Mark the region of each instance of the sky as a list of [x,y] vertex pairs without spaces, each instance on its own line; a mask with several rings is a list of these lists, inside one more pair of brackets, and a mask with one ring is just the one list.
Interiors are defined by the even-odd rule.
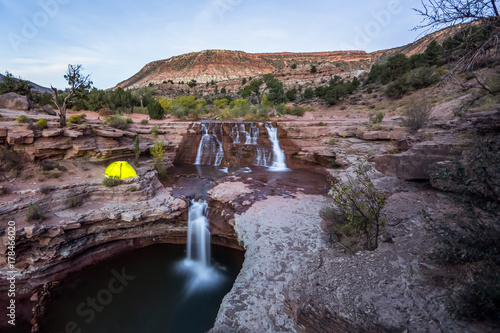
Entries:
[[63,76],[69,64],[80,64],[84,67],[83,74],[90,74],[95,87],[102,89],[107,89],[132,76],[149,62],[187,53],[211,49],[239,50],[251,53],[276,52],[308,52],[331,51],[355,49],[369,52],[405,45],[416,40],[422,31],[411,31],[422,19],[411,9],[420,6],[420,0],[359,0],[355,1],[323,0],[310,1],[298,0],[186,0],[182,1],[164,0],[0,0],[0,71],[3,75],[6,71],[46,87],[54,86],[63,89],[67,84]]

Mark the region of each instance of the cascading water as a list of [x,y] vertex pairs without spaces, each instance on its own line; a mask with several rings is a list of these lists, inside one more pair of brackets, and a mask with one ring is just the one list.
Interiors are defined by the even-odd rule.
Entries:
[[208,209],[208,203],[203,200],[196,201],[193,199],[189,208],[188,217],[187,255],[185,260],[183,260],[180,266],[180,270],[189,274],[189,282],[187,286],[186,295],[199,288],[212,288],[217,286],[224,278],[219,269],[215,266],[211,266],[211,255],[210,251],[211,245],[211,236],[208,227],[208,220],[206,216]]
[[204,133],[201,140],[197,150],[197,154],[196,158],[195,165],[210,165],[219,166],[221,163],[224,156],[224,152],[222,143],[223,135],[222,125],[219,123],[201,123],[201,131]]
[[271,124],[265,123],[266,128],[272,145],[273,151],[273,160],[271,165],[270,170],[275,171],[287,171],[289,170],[286,165],[286,161],[284,151],[280,147],[278,137],[277,128],[274,128]]
[[208,221],[205,216],[208,206],[207,202],[203,200],[197,201],[191,200],[191,205],[188,212],[188,228],[187,251],[187,260],[197,264],[202,267],[207,268],[210,266],[210,232],[208,229]]
[[259,134],[259,129],[254,123],[250,123],[248,131],[246,130],[246,126],[245,122],[240,124],[233,124],[230,135],[233,141],[233,144],[256,145],[258,140]]
[[256,149],[257,155],[256,153],[256,158],[254,164],[254,165],[258,166],[269,167],[271,163],[272,152],[269,151],[265,148],[261,147],[257,147]]

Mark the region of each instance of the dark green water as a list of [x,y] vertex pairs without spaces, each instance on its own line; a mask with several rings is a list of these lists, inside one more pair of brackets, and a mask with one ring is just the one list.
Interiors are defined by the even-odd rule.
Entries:
[[194,274],[182,266],[185,255],[185,246],[164,244],[151,246],[146,248],[134,250],[86,269],[68,278],[53,293],[53,299],[47,308],[47,322],[42,332],[58,333],[62,332],[99,333],[115,333],[205,332],[213,326],[222,299],[231,288],[243,262],[244,254],[240,251],[212,245],[212,271],[207,273],[201,281],[193,279]]

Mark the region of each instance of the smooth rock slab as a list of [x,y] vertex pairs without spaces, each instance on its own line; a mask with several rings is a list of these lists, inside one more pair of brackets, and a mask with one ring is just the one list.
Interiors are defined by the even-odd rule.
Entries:
[[320,226],[321,220],[318,213],[324,202],[324,197],[299,194],[296,199],[286,199],[282,197],[269,197],[265,200],[255,203],[244,215],[235,215],[235,229],[240,240],[245,245],[246,251],[243,267],[234,284],[232,289],[225,297],[221,305],[215,324],[211,332],[295,332],[293,320],[286,314],[285,309],[283,290],[310,257],[326,246]]

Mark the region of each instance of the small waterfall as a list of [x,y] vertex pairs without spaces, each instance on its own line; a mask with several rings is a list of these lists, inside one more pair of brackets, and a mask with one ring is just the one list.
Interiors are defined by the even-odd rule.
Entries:
[[[258,127],[253,123],[251,123],[249,128],[250,138],[247,138],[247,144],[249,144],[256,145],[260,132]],[[249,139],[251,140],[248,140]]]
[[205,216],[208,209],[208,205],[206,201],[200,200],[197,202],[193,199],[189,208],[188,215],[188,228],[187,261],[198,264],[202,268],[210,268],[210,232],[208,229],[208,220]]
[[271,161],[272,153],[265,148],[259,147],[256,148],[257,153],[254,165],[258,166],[269,167]]
[[230,137],[232,138],[234,144],[256,145],[259,135],[259,129],[254,123],[250,123],[248,131],[246,130],[246,126],[245,122],[240,124],[234,124],[231,129]]
[[266,128],[272,145],[273,151],[273,159],[272,164],[270,168],[273,171],[287,171],[289,170],[286,165],[285,155],[283,150],[280,147],[278,137],[277,128],[274,128],[271,124],[265,123]]
[[239,129],[237,124],[234,124],[232,127],[232,132],[231,130],[230,137],[232,138],[233,142],[233,144],[240,144],[240,140]]
[[209,124],[201,123],[201,130],[203,134],[202,138],[198,147],[195,165],[210,165],[219,166],[221,163],[224,156],[224,152],[222,142],[223,138],[223,134],[222,125],[219,123],[207,123]]

